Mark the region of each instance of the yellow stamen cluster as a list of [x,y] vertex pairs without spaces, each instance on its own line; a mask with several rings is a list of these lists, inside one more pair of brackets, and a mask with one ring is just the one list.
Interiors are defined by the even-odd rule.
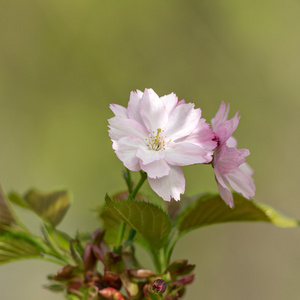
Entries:
[[158,130],[157,128],[157,133],[155,137],[155,131],[153,131],[153,134],[149,132],[149,142],[148,139],[145,139],[146,142],[148,142],[148,147],[152,150],[158,151],[159,150],[165,150],[166,143],[165,140],[168,137],[166,136],[160,136],[161,132],[163,135],[164,130],[162,130],[159,128]]

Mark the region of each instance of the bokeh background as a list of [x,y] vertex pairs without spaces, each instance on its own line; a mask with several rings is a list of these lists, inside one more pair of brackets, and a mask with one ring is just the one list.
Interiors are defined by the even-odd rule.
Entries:
[[[204,118],[211,120],[223,99],[231,104],[231,117],[238,109],[242,117],[235,136],[239,141],[239,146],[249,148],[252,154],[247,160],[254,169],[257,189],[256,200],[273,206],[287,215],[300,219],[299,185],[300,75],[300,2],[295,0],[270,1],[266,0],[190,1],[153,0],[149,1],[54,0],[50,1],[24,0],[0,1],[0,181],[6,192],[13,189],[22,193],[34,186],[46,191],[65,186],[74,194],[74,203],[59,228],[73,234],[79,229],[85,231],[92,230],[100,225],[90,209],[103,202],[104,195],[125,188],[121,177],[122,165],[113,152],[107,132],[107,119],[113,115],[108,107],[110,102],[127,106],[130,91],[151,86],[159,95],[175,92],[178,96],[202,108]],[[208,227],[188,234],[178,243],[173,258],[186,258],[197,265],[195,283],[189,287],[185,299],[231,300],[274,299],[298,299],[300,292],[300,229],[280,229],[268,224],[235,223]],[[5,300],[26,299],[62,299],[61,295],[51,294],[40,286],[47,282],[46,275],[58,269],[56,265],[38,261],[23,261],[0,266],[0,298]],[[193,166],[184,168],[187,183],[186,194],[191,195],[204,191],[217,191],[212,170],[207,166]],[[37,234],[39,223],[31,213],[18,211]]]

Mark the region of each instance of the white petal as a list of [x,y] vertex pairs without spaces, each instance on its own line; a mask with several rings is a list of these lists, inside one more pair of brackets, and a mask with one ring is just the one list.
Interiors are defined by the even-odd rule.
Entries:
[[169,94],[159,98],[163,102],[166,109],[169,115],[173,109],[174,109],[177,104],[178,100],[178,97],[173,93]]
[[172,139],[173,141],[188,135],[195,129],[201,116],[201,109],[194,109],[194,104],[190,103],[177,105],[173,110],[169,116],[169,119],[167,127],[165,131],[165,135],[166,135],[168,139]]
[[166,153],[165,159],[170,165],[185,166],[194,164],[205,163],[207,160],[207,152],[205,151],[199,146],[191,143],[182,142],[180,143],[168,143],[168,145],[165,151]]
[[234,206],[232,194],[228,187],[224,188],[221,184],[218,183],[218,187],[219,191],[221,197],[230,208],[234,208]]
[[141,116],[144,123],[149,132],[155,131],[160,128],[160,129],[164,129],[168,121],[168,116],[167,111],[164,105],[164,104],[153,90],[149,89],[145,89],[142,100],[141,101]]
[[115,115],[116,116],[121,117],[126,119],[128,118],[127,109],[124,107],[120,105],[116,104],[110,104],[110,108],[113,112]]
[[122,117],[114,117],[108,120],[108,121],[110,125],[109,128],[110,126],[109,134],[112,140],[117,140],[123,137],[128,136],[134,136],[139,137],[142,139],[148,138],[148,133],[145,127],[139,123],[134,120],[121,118]]
[[142,168],[140,168],[139,159],[136,155],[137,150],[141,147],[145,147],[144,141],[137,137],[131,137],[124,137],[118,140],[113,142],[113,147],[117,156],[123,163],[125,167],[132,171],[138,171]]
[[140,165],[141,169],[147,173],[148,177],[153,178],[160,178],[169,174],[170,170],[170,168],[169,166],[164,159],[159,159],[161,160],[154,161],[150,163],[145,165],[140,161]]
[[140,107],[141,101],[143,94],[144,93],[139,90],[135,91],[137,92],[132,91],[130,94],[130,99],[128,105],[128,117],[131,119],[135,120],[141,124],[143,124],[143,122],[140,113]]
[[154,161],[160,160],[161,159],[165,157],[165,152],[161,150],[159,151],[151,150],[146,147],[138,149],[137,154],[136,152],[137,157],[141,159],[143,164],[148,164]]
[[180,194],[183,194],[185,190],[185,180],[183,172],[181,168],[181,167],[170,166],[170,171],[169,175],[157,179],[149,178],[148,176],[148,180],[151,187],[156,193],[166,201],[171,201],[171,198],[173,198],[177,201],[181,200],[180,199]]

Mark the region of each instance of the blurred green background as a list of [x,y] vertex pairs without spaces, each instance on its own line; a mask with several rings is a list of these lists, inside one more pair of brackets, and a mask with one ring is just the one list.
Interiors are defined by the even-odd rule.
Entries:
[[[211,120],[223,99],[231,104],[231,117],[238,109],[242,117],[235,135],[239,141],[239,146],[249,148],[251,152],[248,162],[254,168],[257,191],[256,200],[273,206],[287,215],[300,219],[299,185],[300,75],[300,3],[294,0],[278,1],[257,0],[201,1],[100,1],[54,0],[50,1],[24,0],[8,1],[0,0],[0,136],[2,140],[0,150],[0,182],[7,192],[14,189],[22,193],[34,186],[46,191],[59,187],[68,187],[74,193],[74,203],[62,224],[58,227],[72,234],[78,229],[91,230],[100,225],[92,216],[91,208],[101,203],[106,192],[111,193],[126,187],[121,178],[122,164],[115,156],[107,132],[107,119],[113,116],[108,107],[110,102],[127,106],[130,91],[151,87],[161,96],[172,92],[202,108],[204,118]],[[280,229],[267,224],[236,223],[209,227],[188,234],[178,243],[173,258],[186,258],[197,265],[195,283],[189,288],[185,299],[231,300],[236,299],[298,299],[300,292],[299,280],[300,242],[300,229]],[[40,287],[47,282],[46,275],[57,270],[57,265],[36,261],[23,261],[0,266],[0,298],[5,300],[26,299],[62,299],[61,295],[51,294]],[[186,195],[192,195],[204,191],[217,191],[212,170],[207,166],[184,167],[186,178]],[[38,234],[38,223],[31,214],[19,211]]]

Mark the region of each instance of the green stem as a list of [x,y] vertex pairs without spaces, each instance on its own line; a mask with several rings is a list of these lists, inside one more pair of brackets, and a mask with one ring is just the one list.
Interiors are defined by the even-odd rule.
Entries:
[[161,263],[158,255],[153,249],[152,254],[153,260],[156,270],[156,271],[158,274],[159,275],[160,275],[162,271],[161,268]]
[[123,238],[126,226],[126,223],[123,221],[122,220],[120,225],[118,234],[116,247],[118,248],[122,243]]
[[136,232],[132,227],[129,232],[128,237],[125,244],[126,246],[131,245],[136,234]]
[[[135,197],[141,187],[147,178],[147,174],[146,173],[142,171],[140,172],[141,176],[141,177],[138,183],[135,187],[133,191],[132,188],[132,184],[130,171],[126,168],[126,175],[124,171],[124,177],[128,186],[129,194],[129,199],[135,200],[134,199]],[[120,245],[121,246],[126,226],[126,223],[122,220],[119,229],[117,240],[117,245],[116,243],[117,249]],[[129,236],[126,242],[126,244],[130,244],[135,236],[136,232],[133,228],[132,229],[131,227]]]
[[123,176],[126,182],[129,192],[129,194],[132,193],[132,182],[131,175],[130,171],[126,168],[126,171],[123,172]]
[[134,189],[130,194],[131,198],[134,199],[139,190],[147,178],[147,174],[145,172],[141,171],[140,170],[141,177],[138,183],[135,187]]
[[[146,173],[141,171],[141,177],[138,183],[135,187],[133,191],[132,190],[132,184],[130,171],[126,168],[126,174],[124,174],[124,177],[128,186],[129,194],[129,199],[133,200],[141,187],[147,178],[147,174]],[[117,245],[116,243],[117,249],[122,243],[123,237],[125,232],[126,224],[123,220],[121,223],[119,229],[117,240]],[[131,243],[135,235],[136,231],[132,228],[131,228],[129,236],[126,242],[127,244]]]
[[176,236],[173,240],[174,241],[171,241],[169,245],[170,245],[170,246],[166,248],[165,255],[165,262],[166,266],[169,264],[170,260],[174,247],[178,240],[179,240],[180,236]]

